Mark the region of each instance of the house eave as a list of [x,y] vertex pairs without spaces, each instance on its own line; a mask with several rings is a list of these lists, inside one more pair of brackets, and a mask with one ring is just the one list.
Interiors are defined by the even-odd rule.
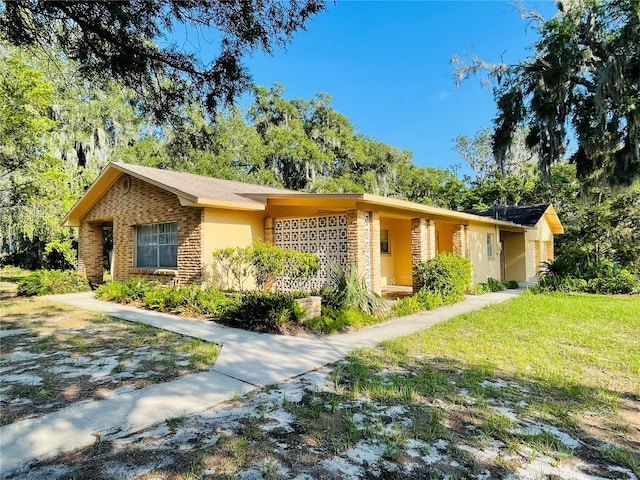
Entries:
[[107,165],[93,183],[63,218],[62,225],[69,227],[79,227],[83,217],[96,203],[101,197],[118,179],[121,175],[126,174],[164,190],[177,196],[182,206],[191,207],[198,207],[221,208],[234,210],[261,211],[265,210],[265,204],[255,200],[249,199],[245,202],[235,202],[208,198],[196,197],[185,192],[154,180],[129,169],[122,165],[112,162]]
[[182,206],[191,207],[218,208],[230,210],[251,211],[264,211],[266,207],[265,205],[257,202],[253,203],[245,202],[234,202],[200,197],[193,200],[192,199],[183,197],[178,194],[178,198]]
[[456,221],[467,224],[476,223],[497,225],[505,229],[522,232],[526,230],[525,226],[497,219],[420,204],[413,202],[364,193],[319,194],[315,193],[279,193],[275,194],[247,195],[247,197],[262,201],[269,205],[284,206],[288,205],[295,206],[293,202],[321,207],[325,210],[331,210],[337,206],[344,208],[372,209],[391,215],[410,216],[414,214],[420,216],[425,216],[432,219],[451,222]]

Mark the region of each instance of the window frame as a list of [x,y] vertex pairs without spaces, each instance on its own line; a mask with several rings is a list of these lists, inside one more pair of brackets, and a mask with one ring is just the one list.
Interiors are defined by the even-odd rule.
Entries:
[[[178,222],[157,222],[159,223],[140,224],[135,226],[134,240],[135,266],[136,269],[157,269],[178,270]],[[166,258],[166,247],[173,247],[173,251],[170,251],[170,255],[175,260],[168,264],[162,260]],[[147,261],[145,265],[141,265],[142,258],[149,260],[150,257],[156,257],[152,265]],[[145,248],[149,251],[153,251],[154,255],[141,255],[141,248]],[[162,256],[163,250],[164,246],[165,257]]]
[[[388,229],[381,229],[380,232],[380,252],[381,254],[390,255],[391,253],[390,237],[390,233]],[[383,241],[383,232],[386,232],[386,241]],[[386,242],[386,249],[383,249],[383,244],[385,244]]]
[[495,258],[495,241],[494,243],[495,234],[492,232],[488,233],[487,234],[487,258],[491,259]]

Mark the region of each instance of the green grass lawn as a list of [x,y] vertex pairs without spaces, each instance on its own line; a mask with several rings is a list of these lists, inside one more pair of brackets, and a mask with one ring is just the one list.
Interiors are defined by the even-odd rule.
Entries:
[[[536,454],[552,454],[557,460],[595,458],[600,461],[611,460],[640,474],[640,317],[640,297],[585,295],[536,295],[525,293],[514,300],[460,316],[421,333],[384,342],[379,348],[358,350],[351,355],[348,362],[336,371],[335,382],[345,397],[412,406],[443,401],[443,409],[422,409],[427,418],[440,417],[439,428],[432,435],[448,437],[455,444],[481,446],[489,438],[504,442],[511,453],[521,452],[525,447]],[[547,432],[523,430],[522,426],[539,423],[559,429],[584,443],[582,448],[568,448]],[[514,472],[517,466],[505,462],[504,469]]]
[[[201,415],[173,418],[129,437],[124,443],[111,444],[108,440],[33,467],[32,477],[44,478],[53,466],[63,466],[64,478],[119,478],[120,471],[140,471],[143,478],[160,477],[172,480],[191,478],[243,478],[248,471],[259,471],[263,478],[330,478],[457,479],[520,478],[528,480],[552,478],[593,478],[630,479],[640,474],[640,297],[524,294],[512,300],[452,319],[420,333],[385,342],[378,348],[356,350],[346,360],[234,400],[224,406],[224,415]],[[112,467],[117,475],[105,474]]]
[[565,391],[569,397],[582,392],[587,399],[591,390],[596,397],[604,390],[612,393],[640,395],[640,297],[622,297],[591,295],[536,295],[524,294],[514,301],[466,314],[416,335],[385,342],[382,350],[395,361],[400,361],[408,355],[422,353],[460,364],[486,374],[504,374]]

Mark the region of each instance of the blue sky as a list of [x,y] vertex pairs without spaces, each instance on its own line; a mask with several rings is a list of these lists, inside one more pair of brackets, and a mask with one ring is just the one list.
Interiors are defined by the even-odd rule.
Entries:
[[[310,99],[319,91],[332,95],[334,108],[351,119],[361,133],[403,149],[413,151],[413,161],[419,165],[445,168],[462,161],[452,149],[456,135],[474,135],[479,128],[491,127],[496,107],[491,93],[476,78],[469,79],[456,90],[450,58],[455,54],[464,55],[473,53],[488,61],[516,62],[528,56],[528,47],[538,38],[535,28],[521,17],[514,4],[506,1],[338,1],[308,23],[307,30],[296,33],[285,51],[276,51],[272,56],[257,54],[245,61],[258,85],[269,85],[278,81],[286,87],[286,98],[299,97]],[[539,10],[548,18],[556,11],[553,1],[526,4]]]

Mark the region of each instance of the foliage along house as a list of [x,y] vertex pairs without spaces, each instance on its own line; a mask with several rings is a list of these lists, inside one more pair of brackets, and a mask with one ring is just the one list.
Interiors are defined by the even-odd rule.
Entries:
[[379,293],[384,285],[412,285],[413,265],[440,252],[454,252],[471,259],[474,283],[486,282],[488,278],[523,281],[532,281],[541,262],[553,258],[553,236],[564,230],[552,206],[512,207],[500,210],[461,212],[365,193],[349,194],[327,194],[305,193],[123,163],[110,163],[64,218],[64,225],[79,228],[79,269],[94,285],[103,282],[104,230],[113,230],[112,276],[114,280],[138,278],[176,284],[205,283],[215,280],[212,252],[218,248],[248,246],[257,238],[284,248],[314,253],[320,258],[320,269],[308,286],[319,289],[327,279],[331,262],[357,269],[372,290]]

